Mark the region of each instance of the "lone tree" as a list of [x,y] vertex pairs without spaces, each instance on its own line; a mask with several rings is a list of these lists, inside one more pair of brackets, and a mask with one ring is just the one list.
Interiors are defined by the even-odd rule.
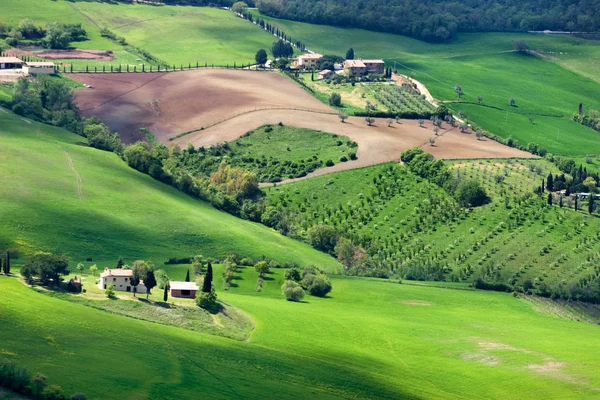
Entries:
[[122,256],[119,256],[119,257],[116,264],[116,268],[119,269],[123,267],[125,265],[124,260]]
[[239,1],[235,3],[234,3],[231,9],[233,12],[238,14],[242,15],[246,14],[248,7],[248,5],[244,2]]
[[529,51],[529,45],[523,40],[518,40],[514,42],[515,51],[516,49],[518,52],[525,53]]
[[343,124],[348,117],[348,115],[344,113],[340,113],[339,115],[338,113],[338,117]]
[[186,272],[185,282],[190,282],[190,275],[189,268]]
[[342,103],[340,94],[336,93],[332,93],[329,98],[329,103],[331,106],[340,107],[342,106]]
[[144,277],[143,282],[144,280],[144,286],[145,286],[147,290],[146,295],[147,293],[147,300],[150,293],[151,295],[151,288],[152,290],[155,286],[156,288],[157,282],[154,273],[152,269],[148,269],[145,276]]
[[430,137],[429,140],[430,146],[432,146],[432,148],[435,144],[436,138],[434,137]]
[[512,98],[509,98],[509,105],[511,106],[515,106],[516,102],[514,98],[510,97]]
[[91,276],[96,276],[96,274],[98,270],[97,266],[95,264],[93,265],[89,268],[90,272],[93,275]]
[[483,97],[482,96],[478,96],[477,98],[478,102],[478,104],[481,104],[483,100]]
[[265,63],[266,63],[268,58],[266,50],[262,49],[259,49],[256,54],[255,57],[256,64],[260,65],[260,66],[264,67]]
[[534,117],[529,117],[528,119],[531,124],[535,123],[534,122]]
[[167,284],[166,286],[165,284],[163,296],[163,301],[166,302],[168,301],[168,291],[169,285]]
[[353,60],[354,58],[355,57],[353,48],[350,48],[346,53],[346,59],[349,60]]
[[463,93],[462,87],[460,85],[456,85],[455,88],[456,93],[457,93],[458,100],[460,103],[460,98],[462,97]]
[[548,200],[547,198],[548,205],[552,206],[553,202],[553,199],[552,192],[549,192],[548,195]]
[[368,126],[372,126],[375,121],[375,119],[371,117],[366,117],[365,120],[367,122]]
[[480,130],[479,130],[476,132],[476,136],[477,140],[482,140],[480,139],[484,136],[482,131]]
[[582,116],[583,114],[583,105],[580,101],[578,111],[579,116]]
[[212,286],[213,270],[210,261],[207,265],[207,269],[206,274],[204,278],[202,289],[203,294],[204,293],[210,293],[212,288]]

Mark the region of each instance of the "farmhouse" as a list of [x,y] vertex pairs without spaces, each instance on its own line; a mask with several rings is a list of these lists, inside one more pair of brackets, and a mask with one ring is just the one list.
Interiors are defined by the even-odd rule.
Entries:
[[16,57],[0,57],[0,70],[7,69],[18,69],[22,68],[23,65],[23,61]]
[[199,289],[195,282],[169,281],[170,291],[170,295],[173,297],[191,298],[195,298],[196,294]]
[[295,63],[297,67],[301,67],[307,69],[314,69],[316,66],[316,62],[323,57],[321,54],[315,53],[309,53],[298,56],[295,62]]
[[330,77],[334,74],[333,71],[326,69],[328,70],[323,70],[318,73],[318,75],[319,79],[326,79]]
[[368,73],[379,74],[383,74],[385,62],[381,59],[377,59],[367,60],[358,59],[356,60],[344,60],[344,71],[346,75],[351,76],[358,77],[364,75]]
[[[133,276],[133,270],[129,269],[111,269],[105,268],[105,270],[101,273],[100,277],[100,281],[98,285],[99,289],[107,289],[108,284],[112,284],[114,290],[132,292],[131,279]],[[143,283],[143,281],[140,281],[136,288],[136,293],[146,293],[146,288]]]
[[55,73],[55,67],[54,63],[50,62],[27,62],[23,67],[23,72],[30,75],[49,75]]

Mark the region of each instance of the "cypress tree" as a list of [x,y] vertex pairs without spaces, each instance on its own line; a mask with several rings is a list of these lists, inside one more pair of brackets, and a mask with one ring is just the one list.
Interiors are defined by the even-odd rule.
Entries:
[[589,196],[588,210],[589,214],[592,214],[594,210],[594,196],[591,192],[589,195]]
[[578,112],[579,116],[582,116],[583,112],[583,105],[580,101],[579,106],[579,108]]
[[550,173],[547,178],[546,188],[548,191],[552,191],[553,189],[553,178],[552,173]]
[[189,270],[188,268],[186,275],[185,282],[190,282],[190,275]]
[[574,206],[576,212],[577,210],[578,212],[578,197],[576,193],[575,198]]
[[210,293],[212,288],[212,274],[213,276],[212,266],[210,262],[209,262],[207,266],[207,269],[203,284],[202,291],[202,292],[206,293]]
[[563,208],[563,198],[562,194],[559,198],[559,207],[562,208]]
[[0,271],[4,272],[5,274],[4,267],[3,259],[1,256],[0,259]]
[[119,269],[123,267],[124,263],[123,257],[121,256],[119,256],[116,264],[116,268]]
[[168,284],[166,284],[164,288],[163,301],[166,302],[167,302],[168,298]]
[[543,193],[544,191],[545,183],[543,179],[542,182],[540,189],[540,192]]
[[550,191],[548,194],[548,205],[552,206],[553,202],[553,199],[552,194]]
[[6,252],[5,265],[4,267],[6,269],[4,270],[6,275],[9,275],[10,273],[10,255],[8,251]]

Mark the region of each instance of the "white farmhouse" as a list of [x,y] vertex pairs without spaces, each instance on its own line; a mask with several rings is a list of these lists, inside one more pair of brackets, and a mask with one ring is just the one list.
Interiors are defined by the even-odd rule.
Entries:
[[[99,289],[106,289],[109,284],[113,284],[113,290],[120,291],[132,292],[131,279],[133,276],[133,270],[129,269],[110,269],[106,268],[100,275],[100,281],[98,285]],[[146,288],[141,280],[136,289],[136,292],[146,294]]]

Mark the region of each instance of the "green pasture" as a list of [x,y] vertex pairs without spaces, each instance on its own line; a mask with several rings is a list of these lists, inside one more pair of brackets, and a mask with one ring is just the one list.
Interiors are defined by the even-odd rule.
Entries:
[[[91,399],[156,398],[196,398],[200,393],[207,398],[418,398],[429,399],[472,398],[506,398],[517,392],[521,398],[595,398],[600,382],[598,372],[600,365],[595,355],[600,349],[597,326],[549,316],[534,310],[529,302],[501,293],[442,289],[397,284],[392,282],[334,277],[331,296],[324,299],[308,296],[303,303],[287,303],[281,295],[282,270],[273,270],[260,293],[255,291],[256,273],[253,268],[242,268],[235,281],[238,286],[224,292],[219,278],[215,282],[220,299],[250,314],[257,326],[247,343],[111,314],[33,291],[13,278],[0,277],[0,308],[4,328],[0,332],[2,356],[45,374],[50,382],[62,385],[68,392],[85,391]],[[218,267],[214,276],[221,277]]]
[[264,257],[304,264],[316,264],[335,271],[338,265],[334,259],[303,244],[287,238],[261,225],[234,218],[130,168],[114,154],[86,147],[84,138],[53,127],[24,120],[5,110],[0,108],[0,168],[3,172],[0,179],[0,218],[3,222],[0,228],[0,248],[12,248],[23,256],[39,250],[69,253],[74,263],[90,258],[103,270],[104,263],[114,264],[115,256],[121,255],[130,261],[137,259],[150,259],[159,265],[171,257],[188,257],[198,254],[221,259],[231,252],[255,258]]
[[[388,65],[397,67],[399,72],[412,76],[426,85],[435,98],[447,102],[454,111],[465,110],[467,118],[486,130],[505,138],[511,136],[522,144],[534,142],[546,148],[552,153],[570,155],[583,155],[600,146],[600,137],[597,133],[570,120],[581,101],[585,108],[599,108],[600,79],[598,42],[563,36],[491,33],[461,34],[458,39],[449,44],[431,44],[398,35],[301,23],[263,17],[304,42],[308,48],[326,54],[345,55],[346,49],[353,47],[356,57],[369,58],[383,58]],[[525,40],[533,51],[543,53],[545,57],[514,53],[515,40]],[[463,90],[462,104],[456,104],[455,85],[460,85]],[[516,100],[516,107],[509,107],[508,99],[512,97]],[[483,96],[483,105],[478,105],[477,96]],[[534,124],[529,123],[529,117],[534,117]]]

